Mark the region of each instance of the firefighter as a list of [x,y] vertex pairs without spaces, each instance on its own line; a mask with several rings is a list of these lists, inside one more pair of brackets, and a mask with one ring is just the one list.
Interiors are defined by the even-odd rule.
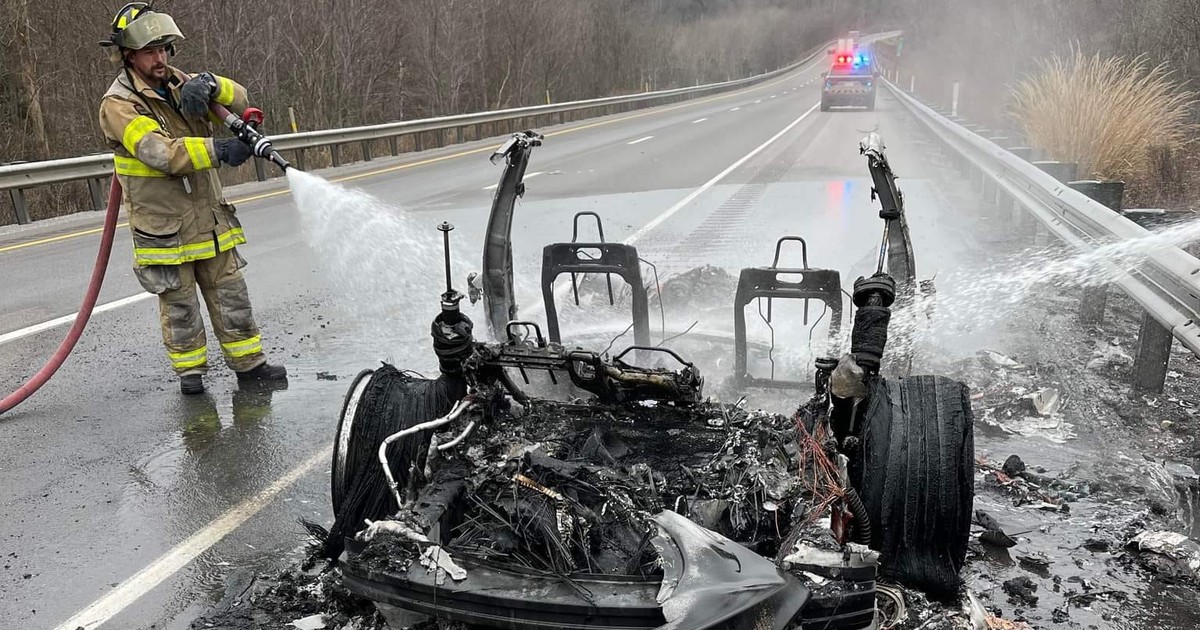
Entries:
[[251,148],[236,138],[214,138],[208,111],[210,100],[240,114],[248,105],[246,90],[232,80],[206,72],[189,77],[167,63],[184,37],[169,14],[154,11],[146,2],[126,4],[115,16],[108,39],[102,42],[121,71],[101,100],[99,118],[101,129],[114,154],[114,168],[121,184],[134,248],[135,274],[144,289],[158,296],[162,338],[184,394],[198,394],[204,391],[203,375],[208,371],[207,344],[197,289],[202,293],[227,365],[237,373],[239,382],[286,382],[286,368],[267,363],[241,269],[247,264],[236,248],[246,240],[234,206],[225,201],[216,168],[223,163],[236,167],[251,157]]

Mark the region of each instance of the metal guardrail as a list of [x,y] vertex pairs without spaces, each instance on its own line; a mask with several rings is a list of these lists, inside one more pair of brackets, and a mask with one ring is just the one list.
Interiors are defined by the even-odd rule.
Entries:
[[[332,166],[341,166],[338,146],[360,143],[364,162],[372,159],[371,142],[388,141],[391,155],[400,154],[398,140],[404,136],[413,136],[416,150],[423,150],[421,134],[456,130],[458,139],[462,140],[466,128],[474,127],[474,138],[480,138],[480,126],[550,116],[556,123],[609,113],[640,105],[659,104],[727,91],[769,80],[808,64],[825,53],[830,43],[826,42],[800,61],[773,71],[737,80],[660,91],[536,106],[389,123],[377,125],[331,129],[271,136],[277,150],[295,152],[294,164],[303,170],[306,150],[332,147]],[[39,186],[81,180],[87,180],[95,209],[102,209],[105,180],[112,175],[112,153],[80,157],[0,166],[0,191],[8,191],[17,215],[18,224],[30,223],[30,219],[23,190]],[[254,160],[257,180],[267,180],[267,170],[261,160]],[[446,140],[440,135],[438,145]]]
[[[967,129],[922,103],[889,81],[883,81],[891,93],[922,123],[1006,194],[1038,220],[1049,232],[1082,252],[1104,244],[1148,236],[1149,231],[1057,179],[1028,161]],[[1152,317],[1193,353],[1200,354],[1200,260],[1177,247],[1164,247],[1149,254],[1143,264],[1135,270],[1118,270],[1112,283],[1132,298]]]

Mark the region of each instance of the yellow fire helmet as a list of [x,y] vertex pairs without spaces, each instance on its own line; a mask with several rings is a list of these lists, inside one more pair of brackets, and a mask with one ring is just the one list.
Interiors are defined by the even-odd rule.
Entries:
[[174,43],[185,39],[182,33],[169,15],[154,11],[147,2],[132,2],[125,5],[115,16],[112,23],[112,31],[107,40],[101,41],[100,46],[137,50],[153,46],[168,46],[173,55]]

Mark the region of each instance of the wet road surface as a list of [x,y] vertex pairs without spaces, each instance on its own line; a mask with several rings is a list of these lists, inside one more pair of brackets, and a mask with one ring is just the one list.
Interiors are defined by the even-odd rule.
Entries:
[[[135,589],[107,603],[108,628],[179,628],[221,593],[231,570],[268,566],[296,554],[305,542],[297,518],[329,523],[328,464],[319,455],[331,442],[344,391],[354,373],[384,359],[421,370],[434,368],[426,336],[443,280],[432,276],[423,295],[358,296],[358,309],[323,255],[355,256],[366,274],[404,273],[412,258],[402,242],[315,243],[305,234],[288,193],[238,204],[247,233],[248,283],[268,354],[289,367],[291,385],[284,391],[239,391],[232,374],[214,359],[205,396],[182,398],[159,343],[155,302],[143,299],[95,316],[77,349],[57,377],[32,400],[0,419],[0,556],[0,627],[55,628],[123,584],[157,584],[143,596]],[[881,90],[878,111],[817,111],[820,68],[811,67],[757,88],[694,102],[545,129],[545,146],[535,150],[513,231],[519,296],[525,314],[540,319],[535,300],[542,244],[570,239],[572,214],[588,209],[602,214],[609,240],[631,240],[664,276],[706,263],[729,268],[769,264],[776,238],[788,233],[806,237],[812,265],[842,270],[844,284],[872,271],[880,226],[858,140],[873,129],[882,133],[905,195],[922,279],[986,255],[989,245],[980,227],[986,220],[945,193],[957,184],[943,163],[928,159],[929,142]],[[437,244],[436,223],[454,222],[456,283],[477,268],[487,210],[500,169],[486,161],[496,139],[321,173],[331,178],[395,167],[395,171],[345,183],[407,210]],[[90,236],[0,252],[1,336],[75,311],[99,238]],[[16,388],[52,352],[66,328],[60,327],[0,343],[0,391]],[[131,270],[128,231],[121,229],[100,303],[139,295]],[[96,224],[95,216],[83,216],[0,235],[0,248]],[[227,190],[231,200],[280,190],[279,181]],[[229,531],[206,529],[236,508],[246,517]],[[153,576],[138,572],[148,566],[168,568]],[[298,477],[293,485],[275,483],[290,473]],[[201,551],[193,562],[180,549]]]

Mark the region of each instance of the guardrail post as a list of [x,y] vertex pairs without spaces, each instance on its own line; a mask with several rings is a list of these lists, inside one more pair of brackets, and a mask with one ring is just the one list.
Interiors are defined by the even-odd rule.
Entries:
[[22,189],[10,189],[10,197],[14,207],[18,224],[27,224],[31,222],[23,191]]
[[[1023,223],[1025,218],[1015,198],[1001,193],[997,208],[1001,211],[1001,215],[1007,217],[1010,222],[1015,226],[1019,226]],[[1006,149],[1015,156],[1026,161],[1031,161],[1033,150],[1031,147],[1023,146],[1017,146]]]
[[1135,390],[1156,393],[1161,393],[1164,388],[1171,350],[1174,340],[1172,332],[1152,317],[1149,313],[1144,313],[1138,339],[1138,347],[1133,368],[1133,385]]
[[1033,164],[1059,181],[1065,183],[1069,182],[1075,179],[1078,167],[1077,163],[1071,162],[1062,162],[1050,160],[1033,161]]
[[363,161],[372,161],[372,153],[369,139],[361,142],[361,149],[362,153]]
[[267,175],[265,167],[265,160],[253,160],[256,177],[257,181],[261,182],[267,180]]
[[1026,146],[1020,146],[1016,147],[1011,147],[1007,150],[1014,155],[1026,161],[1031,161],[1033,154],[1033,148]]
[[[975,167],[971,160],[964,155],[961,155],[958,161],[960,169],[964,176],[968,178],[972,186],[972,190],[981,188],[983,180],[983,173]],[[973,133],[977,132],[979,126],[975,124],[956,119],[955,122],[965,129]]]
[[910,94],[915,94],[915,75],[910,75],[910,86],[909,90]]
[[[1084,194],[1114,211],[1120,213],[1122,209],[1124,182],[1116,181],[1080,180],[1067,183],[1070,187]],[[1096,325],[1103,321],[1108,293],[1108,285],[1103,285],[1096,287],[1085,287],[1082,294],[1078,320],[1085,325]]]
[[331,157],[331,165],[334,167],[339,167],[341,164],[340,149],[340,145],[334,144],[330,145]]
[[[995,181],[981,174],[981,192],[984,202],[995,205],[999,210],[1000,202],[1000,191]],[[1001,136],[989,136],[988,140],[1002,147],[1006,142],[1008,138]]]
[[413,135],[414,141],[414,148],[416,152],[420,152],[424,150],[423,141],[423,134],[420,132],[418,132]]
[[103,183],[101,179],[97,178],[93,178],[86,180],[94,211],[103,211],[106,209],[104,204]]
[[1168,218],[1169,214],[1166,209],[1158,208],[1136,208],[1134,209],[1123,209],[1121,214],[1135,223],[1149,230],[1153,230],[1169,222]]
[[398,136],[393,136],[388,137],[389,148],[391,156],[396,156],[400,153],[399,149]]
[[[1077,163],[1071,162],[1062,162],[1050,160],[1033,161],[1033,164],[1059,181],[1065,183],[1075,179],[1078,168]],[[1043,245],[1049,240],[1049,232],[1045,226],[1038,222],[1035,226],[1035,232],[1034,239],[1035,245]]]
[[306,170],[306,149],[301,148],[296,151],[296,160],[297,166],[301,171]]

